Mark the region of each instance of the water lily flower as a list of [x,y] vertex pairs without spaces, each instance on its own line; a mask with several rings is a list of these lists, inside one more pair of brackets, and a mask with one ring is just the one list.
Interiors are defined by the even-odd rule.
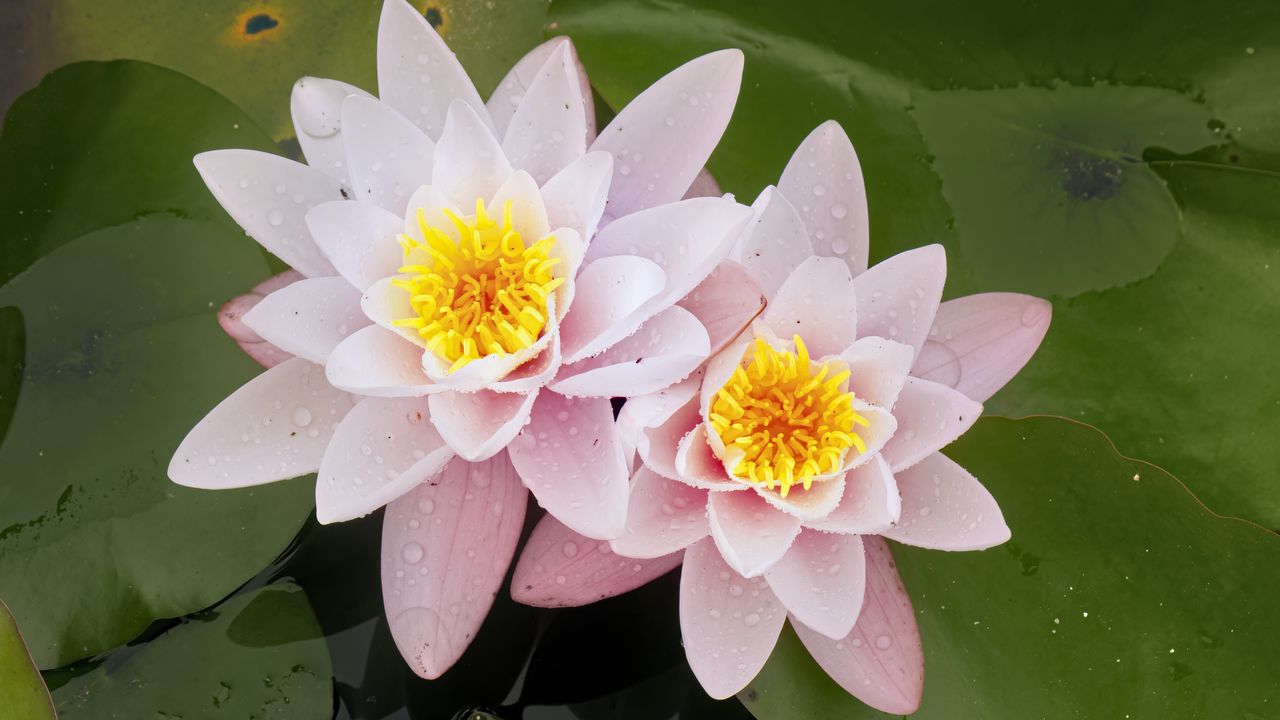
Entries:
[[336,80],[305,78],[295,85],[291,107],[306,164],[245,149],[199,154],[194,162],[215,197],[246,231],[301,276],[268,294],[255,293],[222,314],[241,346],[291,355],[229,396],[193,429],[173,456],[168,473],[179,484],[213,489],[249,486],[316,472],[317,518],[324,523],[358,518],[386,505],[383,528],[383,596],[394,640],[415,672],[430,679],[446,671],[463,652],[486,615],[514,553],[530,493],[553,516],[582,535],[604,541],[622,534],[630,476],[609,398],[655,391],[685,378],[760,309],[743,306],[744,318],[727,317],[743,290],[715,270],[751,213],[728,197],[683,198],[723,133],[736,99],[742,71],[742,53],[729,50],[694,59],[645,90],[596,136],[589,86],[567,38],[551,39],[518,62],[486,103],[432,26],[404,0],[386,0],[378,29],[378,97]]
[[518,565],[512,587],[518,600],[540,605],[571,605],[624,591],[683,561],[680,590],[681,629],[690,666],[709,695],[721,699],[742,690],[763,667],[787,618],[815,659],[844,689],[880,710],[900,715],[917,709],[923,685],[923,658],[913,612],[884,539],[941,550],[978,550],[1002,543],[1011,536],[997,503],[974,477],[939,451],[966,431],[982,412],[982,403],[1028,362],[1047,330],[1051,308],[1043,299],[1011,294],[977,295],[940,304],[946,272],[945,252],[938,244],[908,251],[868,269],[867,214],[863,180],[855,152],[843,130],[833,122],[818,127],[794,153],[777,187],[765,188],[733,255],[769,299],[762,317],[694,376],[659,393],[629,400],[619,421],[633,428],[641,462],[634,472],[625,534],[611,542],[612,555],[646,562],[629,574],[600,559],[588,564],[557,558],[553,542],[577,543],[570,530],[544,520]]

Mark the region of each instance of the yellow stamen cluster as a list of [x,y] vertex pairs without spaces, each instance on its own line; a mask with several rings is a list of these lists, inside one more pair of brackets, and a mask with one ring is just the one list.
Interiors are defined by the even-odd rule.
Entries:
[[728,450],[734,447],[745,454],[731,471],[736,478],[772,489],[778,485],[780,495],[785,498],[793,485],[802,484],[807,491],[816,476],[839,470],[845,451],[852,447],[863,453],[867,448],[853,426],[868,426],[870,422],[853,409],[854,394],[840,389],[850,375],[847,369],[833,374],[829,362],[813,367],[806,347],[799,336],[794,336],[795,352],[776,350],[758,337],[744,369],[741,364],[713,398],[708,420]]
[[399,272],[408,276],[394,280],[392,284],[408,293],[415,315],[394,321],[397,326],[415,329],[426,347],[450,364],[451,373],[484,356],[513,354],[534,344],[548,321],[548,296],[565,280],[553,276],[553,269],[561,260],[550,255],[556,243],[552,234],[528,246],[512,224],[512,202],[505,203],[501,224],[488,216],[483,199],[477,199],[474,217],[461,217],[447,209],[443,212],[456,229],[459,242],[426,220],[424,211],[418,210],[417,220],[424,242],[404,234],[398,236],[406,258]]

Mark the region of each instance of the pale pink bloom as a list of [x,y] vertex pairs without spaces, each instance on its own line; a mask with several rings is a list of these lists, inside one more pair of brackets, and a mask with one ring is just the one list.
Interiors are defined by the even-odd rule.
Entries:
[[[632,589],[683,556],[679,612],[690,667],[710,695],[723,699],[743,689],[765,664],[787,616],[816,661],[846,690],[878,709],[898,715],[916,710],[923,686],[922,650],[911,606],[883,538],[941,550],[980,550],[1006,541],[1011,534],[994,499],[972,475],[939,452],[980,417],[983,402],[1028,362],[1047,330],[1051,306],[1041,299],[1015,294],[976,295],[940,304],[946,270],[945,253],[937,244],[902,253],[868,269],[866,195],[856,155],[842,129],[831,121],[812,132],[792,157],[777,187],[766,188],[754,205],[754,215],[732,255],[768,297],[768,306],[755,325],[688,379],[663,391],[629,400],[619,419],[642,459],[633,475],[625,533],[610,544],[615,556],[639,558],[631,573],[600,575],[585,592],[577,587],[587,581],[573,564],[553,564],[532,545],[517,567],[512,590],[519,601],[549,606],[578,604]],[[548,519],[534,531],[564,544],[581,542]],[[548,570],[562,580],[548,583]]]
[[716,273],[751,212],[727,197],[683,199],[727,125],[741,81],[742,54],[733,50],[702,56],[673,71],[640,95],[596,136],[589,86],[567,38],[552,39],[526,55],[485,104],[454,56],[419,13],[403,0],[386,0],[378,35],[379,97],[338,81],[305,77],[294,86],[291,110],[308,165],[245,149],[199,154],[195,164],[217,199],[246,231],[303,277],[265,294],[258,290],[226,307],[221,321],[241,346],[266,364],[278,363],[227,398],[193,429],[175,453],[168,474],[179,484],[210,489],[242,487],[318,472],[316,503],[321,523],[357,518],[388,504],[383,527],[383,599],[396,643],[417,674],[436,678],[461,656],[486,614],[514,552],[530,492],[557,519],[581,535],[607,541],[623,532],[629,488],[628,448],[617,433],[609,398],[652,392],[685,378],[759,313],[760,293],[731,273]]

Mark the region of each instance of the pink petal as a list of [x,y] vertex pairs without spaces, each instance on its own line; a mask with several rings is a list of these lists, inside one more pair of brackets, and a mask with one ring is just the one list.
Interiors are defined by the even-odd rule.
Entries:
[[527,425],[509,449],[512,460],[526,486],[532,491],[541,506],[574,531],[595,539],[608,540],[621,535],[625,524],[629,473],[616,430],[610,400],[602,398],[569,398],[545,390],[534,406]]
[[350,96],[343,102],[342,113],[343,138],[352,190],[357,201],[376,205],[398,215],[404,215],[409,198],[421,186],[430,184],[435,145],[421,130],[403,115],[377,100],[360,96]]
[[403,230],[402,218],[379,207],[364,203],[342,200],[318,205],[306,214],[306,224],[320,249],[336,270],[356,288],[363,291],[378,281],[395,274],[402,263],[403,254],[395,236]]
[[665,418],[644,427],[637,443],[637,449],[645,465],[654,471],[670,479],[681,480],[680,473],[676,467],[676,461],[678,450],[684,438],[692,432],[702,421],[695,398],[691,398]]
[[879,337],[869,336],[856,341],[841,353],[841,358],[848,364],[850,372],[849,388],[857,397],[884,408],[892,408],[906,380],[914,358],[914,350],[909,346]]
[[680,587],[680,622],[685,650],[691,668],[706,692],[715,699],[725,699],[740,691],[758,674],[774,648],[785,618],[785,611],[763,578],[743,578],[725,563],[714,543],[704,539],[685,551]]
[[853,282],[848,266],[838,259],[814,256],[807,259],[785,280],[765,310],[763,321],[781,340],[788,341],[796,334],[800,335],[812,357],[816,359],[840,353],[854,341],[858,315]]
[[556,375],[561,366],[561,346],[558,332],[547,335],[547,344],[537,355],[507,373],[502,380],[490,383],[487,388],[500,392],[510,392],[525,393],[544,386]]
[[686,199],[698,197],[717,197],[722,196],[723,192],[713,175],[704,167],[697,174],[682,199]]
[[755,577],[761,575],[776,563],[788,550],[802,527],[797,518],[774,509],[755,492],[720,492],[709,495],[708,510],[712,537],[728,565],[744,577]]
[[946,258],[943,246],[934,244],[901,253],[874,266],[856,277],[854,284],[859,311],[857,337],[877,336],[910,345],[919,353],[939,304],[946,275]]
[[730,261],[725,261],[676,304],[694,314],[705,327],[710,339],[712,353],[718,353],[742,333],[763,310],[766,303],[766,297],[755,284],[742,266]]
[[509,445],[529,419],[531,410],[539,393],[535,391],[528,393],[504,393],[483,390],[469,393],[448,391],[430,395],[429,402],[432,422],[450,447],[466,460],[477,462],[490,458]]
[[871,460],[845,473],[844,493],[837,507],[823,519],[806,522],[807,527],[832,533],[849,534],[874,534],[887,529],[900,518],[901,502],[895,478],[888,465],[881,456],[875,455]]
[[611,218],[619,218],[638,211],[679,200],[703,167],[722,135],[735,105],[741,80],[744,60],[741,51],[735,49],[716,52],[694,59],[660,79],[630,102],[601,133],[590,149],[610,152],[616,159],[609,211]]
[[340,182],[315,169],[279,156],[251,150],[234,149],[204,152],[195,156],[194,164],[214,197],[239,225],[266,249],[307,277],[334,276],[335,271],[311,237],[304,219],[308,211],[318,204],[342,198]]
[[243,322],[260,337],[288,353],[322,364],[335,347],[353,331],[370,324],[360,307],[360,292],[342,277],[332,277],[304,279],[272,293],[243,315]]
[[895,526],[882,532],[883,536],[908,544],[933,549],[960,551],[985,549],[1006,542],[1011,535],[998,505],[985,487],[963,468],[940,453],[935,453],[923,461],[895,474],[902,501],[901,517]]
[[886,543],[878,537],[862,538],[866,554],[866,587],[861,612],[852,632],[841,640],[834,640],[798,622],[793,624],[798,636],[820,666],[844,689],[873,708],[895,715],[911,714],[918,709],[923,691],[924,665],[922,647],[911,601],[901,581]]
[[733,256],[746,270],[766,297],[775,297],[783,283],[804,261],[814,254],[808,233],[796,210],[784,195],[771,186],[765,188],[752,206],[753,215],[737,244]]
[[846,483],[843,472],[839,472],[832,477],[823,477],[814,481],[809,489],[805,490],[802,485],[793,487],[785,498],[775,491],[760,487],[753,488],[763,499],[775,508],[800,520],[806,525],[820,521],[830,515],[844,498]]
[[599,353],[630,333],[620,326],[622,322],[661,293],[666,281],[664,273],[656,263],[643,258],[631,256],[615,256],[589,263],[579,273],[575,282],[576,312],[571,310],[565,317],[560,329],[565,362],[571,363]]
[[441,137],[450,105],[454,101],[465,102],[487,126],[491,122],[477,91],[453,53],[426,20],[423,15],[405,0],[385,0],[379,23],[377,45],[377,72],[380,99],[413,122],[433,140]]
[[511,588],[512,597],[518,602],[537,607],[576,607],[619,595],[644,585],[680,565],[684,553],[679,552],[653,559],[628,558],[613,553],[608,542],[587,538],[571,530],[548,514],[540,520],[526,543],[515,568]]
[[250,486],[294,477],[316,471],[334,429],[354,404],[351,396],[329,385],[321,367],[301,358],[293,358],[265,371],[223,400],[190,431],[175,452],[168,468],[168,475],[176,484],[205,489],[224,489]]
[[503,138],[503,149],[515,168],[528,171],[539,184],[546,182],[549,178],[585,153],[587,137],[585,99],[590,99],[590,94],[584,94],[570,44],[566,42],[549,57],[538,71],[520,102]]
[[950,443],[969,429],[982,413],[982,405],[947,386],[917,378],[908,378],[893,409],[893,414],[897,421],[897,431],[884,447],[883,454],[895,473],[916,463]]
[[426,375],[421,366],[422,349],[396,334],[378,326],[368,326],[353,333],[335,347],[329,356],[325,366],[326,377],[334,386],[363,395],[390,397],[420,396],[444,391],[448,389],[437,385]]
[[856,430],[866,446],[865,452],[857,453],[852,450],[845,457],[843,466],[846,470],[860,466],[880,454],[887,444],[898,436],[899,422],[892,413],[878,406],[867,403],[855,398],[852,404],[853,409],[864,418],[868,420],[868,426],[858,426]]
[[450,105],[444,128],[436,148],[431,184],[461,208],[473,208],[477,198],[490,198],[513,171],[499,143],[476,110],[464,101],[456,100]]
[[863,604],[866,579],[865,555],[861,536],[855,535],[836,535],[806,529],[797,539],[785,556],[764,575],[771,589],[793,617],[808,628],[834,639],[842,639],[852,631]]
[[1030,296],[1011,293],[986,293],[949,300],[941,304],[928,336],[912,370],[912,375],[953,387],[976,401],[984,402],[1016,375],[1037,350],[1049,327],[1053,308],[1048,301]]
[[866,194],[860,164],[853,147],[841,126],[834,121],[827,121],[810,133],[797,149],[788,163],[778,184],[779,189],[799,209],[817,255],[838,257],[846,262],[855,276],[866,270],[868,265],[869,229]]
[[658,558],[681,550],[707,536],[710,532],[707,517],[707,492],[662,477],[645,467],[640,467],[632,478],[624,532],[611,542],[614,551],[626,557],[641,558]]
[[233,339],[243,352],[256,362],[266,368],[274,367],[293,356],[263,339],[243,322],[243,317],[259,303],[268,294],[300,280],[304,277],[294,270],[287,270],[260,283],[247,293],[232,298],[221,307],[218,314],[218,321],[224,332]]
[[383,523],[382,550],[382,590],[385,609],[394,641],[415,674],[433,680],[450,668],[468,647],[487,614],[510,563],[523,526],[527,496],[504,453],[488,461],[474,464],[455,458],[433,481],[424,483],[388,506]]
[[345,152],[341,130],[341,108],[345,98],[352,95],[368,98],[374,97],[356,86],[336,80],[313,77],[303,77],[294,84],[291,95],[290,108],[296,136],[308,164],[344,185],[349,186]]
[[701,371],[697,371],[684,381],[654,393],[629,399],[618,414],[615,423],[620,441],[624,447],[624,455],[628,460],[629,465],[633,465],[642,443],[648,453],[648,438],[643,434],[647,429],[665,422],[675,411],[695,395],[701,380]]
[[[548,59],[564,48],[568,49],[573,64],[573,68],[581,97],[592,98],[591,89],[585,70],[580,62],[575,48],[569,38],[561,36],[550,39],[530,51],[517,62],[498,85],[487,102],[486,106],[498,136],[504,135],[524,96],[528,93],[540,70]],[[596,127],[593,102],[584,102],[583,107],[587,142],[594,140]]]
[[605,208],[610,181],[612,177],[613,159],[611,155],[599,151],[587,153],[562,169],[543,185],[542,194],[547,210],[549,221],[553,227],[567,227],[575,229],[586,242],[594,236]]
[[747,485],[729,477],[724,464],[714,453],[708,439],[708,432],[706,423],[700,422],[681,439],[677,448],[674,463],[677,479],[696,488],[718,491],[735,491],[747,489]]
[[454,455],[429,421],[428,402],[423,398],[364,398],[339,424],[320,464],[316,487],[316,510],[318,522],[329,523],[350,520],[366,515],[396,499],[440,471]]
[[635,333],[613,345],[602,353],[565,367],[550,388],[567,396],[626,397],[651,393],[679,382],[690,375],[710,355],[710,342],[704,327],[691,313],[677,306],[672,306],[649,319]]

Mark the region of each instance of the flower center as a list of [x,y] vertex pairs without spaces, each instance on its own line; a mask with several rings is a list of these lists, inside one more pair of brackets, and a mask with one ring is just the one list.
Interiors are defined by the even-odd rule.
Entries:
[[744,454],[730,472],[743,481],[773,489],[777,485],[781,496],[785,498],[793,485],[801,483],[807,491],[816,476],[838,470],[849,447],[865,453],[865,444],[853,427],[870,423],[852,408],[854,394],[845,390],[849,373],[846,369],[832,374],[831,364],[811,362],[806,346],[798,335],[794,337],[796,352],[776,350],[758,337],[744,369],[741,364],[717,392],[710,408],[709,421],[727,449],[737,449]]
[[446,209],[444,213],[456,229],[459,240],[455,242],[445,231],[428,223],[421,208],[416,217],[424,242],[401,233],[398,238],[404,252],[404,265],[398,271],[409,276],[395,279],[392,284],[408,293],[415,315],[394,321],[397,326],[416,329],[426,347],[450,364],[450,374],[482,356],[512,354],[528,348],[537,340],[548,320],[548,296],[565,280],[553,277],[552,270],[561,260],[550,255],[555,246],[555,235],[549,235],[528,246],[512,224],[512,202],[505,203],[501,224],[488,216],[483,199],[477,199],[475,216],[461,217]]

